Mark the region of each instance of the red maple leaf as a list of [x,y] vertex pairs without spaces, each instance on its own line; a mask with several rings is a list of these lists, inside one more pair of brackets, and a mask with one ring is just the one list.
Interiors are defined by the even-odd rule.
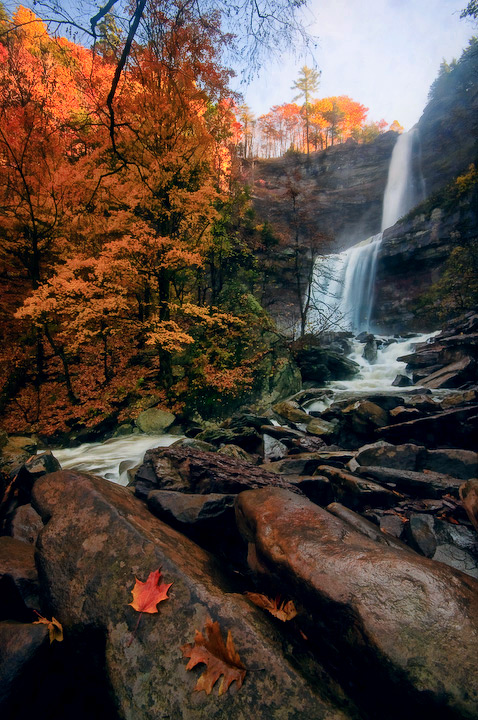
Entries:
[[130,604],[134,609],[140,613],[138,620],[129,642],[128,647],[132,643],[137,631],[142,614],[145,613],[153,614],[158,612],[157,606],[159,602],[169,599],[167,593],[172,584],[160,583],[161,573],[159,569],[150,573],[147,580],[143,582],[135,578],[136,582],[132,590],[133,600]]
[[161,601],[169,599],[167,593],[173,583],[159,583],[161,576],[160,568],[150,573],[147,580],[143,582],[135,578],[136,582],[134,588],[132,589],[133,601],[129,604],[136,610],[141,613],[148,613],[152,614],[158,612],[157,605]]

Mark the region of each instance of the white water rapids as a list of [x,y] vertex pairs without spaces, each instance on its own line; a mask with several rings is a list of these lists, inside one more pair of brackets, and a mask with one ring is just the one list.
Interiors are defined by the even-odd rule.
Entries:
[[142,462],[145,452],[149,449],[157,447],[167,447],[181,437],[167,434],[157,435],[132,434],[116,438],[112,438],[102,442],[86,443],[74,448],[60,448],[51,450],[61,465],[62,469],[73,469],[98,475],[121,485],[127,485],[129,480],[127,471]]
[[364,344],[355,340],[353,344],[353,353],[347,357],[360,365],[360,373],[355,379],[341,381],[334,381],[327,383],[327,389],[333,391],[333,396],[328,400],[315,401],[309,404],[307,409],[319,411],[323,410],[334,401],[339,400],[342,394],[369,393],[388,393],[406,392],[406,388],[399,388],[391,385],[398,374],[407,375],[405,363],[398,360],[399,357],[412,353],[415,345],[425,342],[438,333],[422,334],[406,340],[400,339],[390,342],[390,338],[384,338],[376,337],[378,343],[383,340],[383,345],[378,348],[376,361],[372,365],[363,356]]

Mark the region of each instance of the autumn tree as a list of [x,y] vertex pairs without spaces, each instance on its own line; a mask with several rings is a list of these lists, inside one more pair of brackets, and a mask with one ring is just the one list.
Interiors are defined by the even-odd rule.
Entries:
[[298,94],[294,97],[294,101],[300,98],[304,98],[304,103],[302,107],[305,119],[306,137],[306,151],[309,156],[309,123],[312,95],[317,91],[319,83],[321,72],[303,65],[300,71],[298,79],[293,84],[292,89],[298,91]]

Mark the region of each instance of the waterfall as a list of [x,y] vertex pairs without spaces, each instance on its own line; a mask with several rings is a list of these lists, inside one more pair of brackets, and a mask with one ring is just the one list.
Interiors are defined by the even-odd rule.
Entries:
[[420,172],[414,166],[414,158],[417,154],[418,131],[414,129],[399,136],[392,153],[383,201],[382,222],[382,232],[358,243],[341,253],[317,259],[314,268],[311,309],[308,320],[312,331],[330,324],[332,319],[337,323],[358,332],[371,329],[370,322],[373,304],[377,259],[384,230],[394,224],[423,198],[423,180]]
[[392,226],[423,198],[423,180],[420,173],[414,171],[413,163],[415,147],[418,141],[418,133],[416,129],[412,130],[399,136],[393,150],[390,164],[383,202],[382,223],[381,227],[382,231]]

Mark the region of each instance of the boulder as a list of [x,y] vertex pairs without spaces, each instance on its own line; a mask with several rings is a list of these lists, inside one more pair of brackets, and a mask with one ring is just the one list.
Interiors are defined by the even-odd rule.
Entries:
[[[381,524],[379,527],[359,514],[339,503],[335,502],[327,506],[326,510],[339,518],[352,527],[356,531],[377,542],[399,550],[410,552],[412,550],[406,545],[395,537],[395,536],[383,531]],[[395,516],[385,516],[388,517],[394,517],[400,522],[399,518]]]
[[5,443],[5,436],[3,436],[2,445],[0,452],[0,470],[7,474],[13,473],[34,454],[36,453],[38,446],[37,441],[33,438],[21,436],[10,436]]
[[241,447],[233,444],[229,444],[221,447],[217,450],[217,454],[252,464],[256,464],[258,458],[253,456]]
[[398,406],[390,411],[390,422],[404,422],[418,418],[422,416],[422,414],[418,408],[408,407],[402,406]]
[[136,420],[136,424],[144,434],[156,435],[164,432],[173,425],[176,420],[174,413],[156,408],[149,408],[139,414]]
[[195,439],[212,444],[218,447],[222,445],[232,444],[240,447],[250,453],[255,453],[260,451],[262,438],[258,431],[253,427],[245,427],[238,431],[229,428],[221,427],[211,427],[197,434]]
[[366,435],[372,432],[376,429],[388,425],[388,413],[377,404],[366,399],[363,400],[358,400],[342,410],[343,415],[347,421],[352,431],[358,435]]
[[345,451],[320,451],[305,453],[299,453],[288,456],[276,462],[266,463],[262,466],[266,471],[286,475],[312,475],[319,467],[325,463],[332,466],[342,467],[346,463],[353,457],[353,453]]
[[327,421],[319,418],[313,418],[308,422],[306,432],[311,435],[318,436],[324,438],[331,438],[335,435],[336,429],[336,424]]
[[435,389],[444,388],[459,388],[469,381],[476,381],[476,373],[477,365],[475,360],[470,357],[465,357],[456,362],[449,364],[444,367],[425,377],[420,383],[424,387]]
[[143,463],[137,472],[134,480],[135,494],[145,500],[152,489],[174,490],[180,492],[200,494],[218,493],[225,494],[234,494],[253,487],[264,487],[268,484],[293,489],[287,482],[275,474],[253,465],[215,453],[204,452],[190,448],[169,446],[169,448],[159,448],[147,451]]
[[[189,540],[150,514],[146,507],[126,489],[95,477],[73,472],[58,472],[39,479],[33,490],[33,504],[46,523],[38,544],[38,561],[40,573],[52,612],[63,625],[66,634],[82,632],[83,643],[102,658],[110,689],[121,717],[137,720],[155,720],[163,717],[216,720],[245,717],[282,720],[285,707],[290,720],[306,717],[316,720],[344,720],[351,715],[340,710],[325,694],[331,689],[326,676],[316,664],[314,686],[308,684],[287,655],[276,627],[255,607],[242,596],[231,592],[229,585],[212,557]],[[195,630],[203,631],[208,618],[218,622],[224,636],[230,631],[237,651],[247,670],[243,688],[238,691],[234,684],[219,701],[216,688],[210,695],[193,690],[204,667],[189,672],[180,647],[194,641]],[[160,603],[157,614],[143,614],[138,626],[138,614],[130,605],[135,578],[145,581],[159,567],[164,582],[172,583],[168,600]],[[93,627],[100,641],[93,644],[94,636],[85,632]]]
[[461,448],[474,450],[476,445],[477,421],[478,405],[451,409],[425,417],[377,428],[375,432],[381,438],[396,444],[411,442],[425,445],[431,448],[453,446]]
[[430,471],[418,472],[396,468],[368,466],[360,466],[357,471],[359,475],[372,478],[380,483],[384,483],[395,486],[400,492],[405,492],[420,497],[428,498],[439,497],[447,492],[458,496],[459,487],[463,483],[460,479],[447,475]]
[[303,382],[310,381],[322,384],[329,380],[345,380],[353,378],[359,373],[360,369],[358,364],[339,353],[330,350],[319,348],[310,348],[298,351],[296,360],[301,372]]
[[408,539],[412,547],[424,556],[432,559],[437,549],[437,540],[434,531],[434,519],[431,515],[421,514],[412,514],[410,517],[407,532]]
[[459,494],[466,512],[471,522],[478,532],[478,479],[474,478],[461,485],[459,489]]
[[397,387],[408,387],[412,385],[412,380],[407,376],[402,374],[398,374],[395,378],[392,383],[392,386]]
[[433,528],[437,543],[437,547],[433,559],[436,561],[442,562],[466,573],[473,577],[478,578],[478,537],[474,530],[460,524],[453,524],[442,519],[435,517]]
[[400,445],[393,445],[382,440],[374,443],[365,445],[359,448],[355,456],[356,462],[362,466],[379,466],[413,471],[418,467],[423,467],[426,451],[425,447],[408,443]]
[[403,552],[376,542],[356,532],[346,523],[305,499],[278,488],[243,492],[237,497],[236,514],[240,531],[252,547],[249,554],[251,569],[273,579],[279,587],[288,586],[309,612],[309,622],[305,630],[312,649],[324,656],[349,678],[349,688],[369,709],[369,716],[388,719],[436,717],[459,719],[475,717],[478,704],[478,677],[476,673],[476,639],[478,631],[478,582],[465,574],[410,552]]
[[60,469],[60,464],[50,451],[47,451],[38,455],[32,455],[28,459],[15,469],[15,474],[4,495],[0,503],[0,518],[3,518],[3,524],[4,528],[8,529],[15,511],[18,507],[24,504],[28,504],[30,500],[31,489],[37,478],[47,473],[55,471]]
[[464,480],[478,477],[478,453],[471,450],[465,450],[453,448],[443,448],[427,451],[422,467],[432,471],[451,475]]
[[234,505],[235,495],[210,494],[206,495],[195,495],[164,490],[152,490],[147,499],[147,504],[150,511],[161,520],[186,535],[207,550],[214,552],[218,556],[227,558],[227,562],[235,561],[241,563],[242,543],[237,531],[234,518]]
[[16,509],[12,517],[9,530],[11,536],[15,539],[35,545],[40,530],[44,527],[40,517],[30,504],[20,506]]
[[377,359],[377,343],[373,335],[365,344],[362,356],[371,364],[375,363]]
[[288,453],[288,447],[277,438],[275,438],[267,434],[263,434],[263,445],[262,454],[265,462],[273,462],[284,458]]
[[[33,546],[27,543],[8,536],[1,536],[0,541],[0,586],[2,590],[0,594],[0,614],[2,618],[23,619],[34,615],[31,611],[40,609],[38,572],[35,563]],[[7,612],[6,605],[10,608],[14,606],[16,601],[18,605],[18,612],[9,616]]]
[[44,625],[36,625],[11,621],[2,621],[0,625],[0,712],[3,718],[18,718],[29,717],[25,705],[26,698],[31,696],[32,687],[35,683],[35,678],[42,674],[42,670],[48,661],[49,642],[48,635],[48,628]]
[[374,506],[390,507],[397,502],[397,495],[390,490],[376,483],[357,476],[335,467],[322,465],[317,468],[317,473],[326,477],[331,481],[334,498],[337,501],[354,510]]
[[312,421],[312,417],[302,410],[298,404],[298,403],[290,401],[284,401],[273,406],[273,410],[276,414],[290,422],[295,423],[308,425]]

